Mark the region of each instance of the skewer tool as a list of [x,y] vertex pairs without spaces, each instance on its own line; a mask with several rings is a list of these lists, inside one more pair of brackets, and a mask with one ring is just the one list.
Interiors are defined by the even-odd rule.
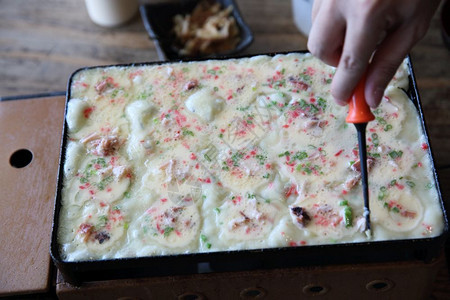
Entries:
[[365,80],[366,76],[364,75],[355,89],[349,103],[349,111],[345,121],[348,123],[353,123],[355,126],[357,131],[359,147],[359,153],[361,170],[364,204],[364,215],[366,222],[365,234],[370,238],[371,234],[370,212],[369,203],[368,176],[367,160],[366,137],[366,131],[367,123],[375,119],[375,117],[372,113],[366,101],[364,93],[365,89]]

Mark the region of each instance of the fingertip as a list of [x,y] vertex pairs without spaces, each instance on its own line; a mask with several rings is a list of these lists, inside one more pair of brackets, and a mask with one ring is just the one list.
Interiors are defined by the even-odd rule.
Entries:
[[372,108],[377,108],[380,103],[384,94],[384,90],[386,90],[382,87],[377,87],[372,91],[374,92],[369,92],[366,88],[366,101],[368,105]]
[[338,74],[334,76],[331,87],[331,95],[335,101],[337,103],[342,106],[346,106],[349,101],[357,82],[347,81],[347,83],[339,83],[343,81],[339,75],[340,74]]
[[339,105],[342,106],[346,106],[348,104],[348,100],[343,100],[335,98],[334,97],[334,101]]

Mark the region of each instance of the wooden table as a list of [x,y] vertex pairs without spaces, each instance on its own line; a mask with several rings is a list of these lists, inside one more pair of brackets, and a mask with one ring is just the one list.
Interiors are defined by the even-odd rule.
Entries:
[[[153,42],[149,40],[139,16],[123,27],[110,29],[97,26],[90,21],[85,10],[83,1],[71,0],[64,1],[54,0],[29,1],[24,0],[0,0],[0,97],[61,91],[65,90],[69,75],[78,68],[86,66],[159,60]],[[435,158],[435,162],[439,172],[444,199],[448,199],[450,195],[450,119],[450,53],[444,46],[440,35],[439,18],[436,14],[426,37],[410,52],[412,57]],[[241,12],[254,33],[254,43],[243,53],[248,54],[306,49],[306,38],[299,33],[292,20],[291,0],[237,0]],[[450,295],[450,282],[447,271],[444,267],[438,276],[433,294],[434,299],[448,299]]]

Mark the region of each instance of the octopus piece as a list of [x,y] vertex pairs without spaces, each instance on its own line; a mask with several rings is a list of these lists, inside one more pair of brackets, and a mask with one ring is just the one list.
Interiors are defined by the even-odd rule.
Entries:
[[107,232],[103,231],[96,231],[94,225],[87,223],[82,223],[79,228],[78,231],[81,235],[84,235],[83,240],[85,243],[92,239],[92,241],[96,240],[101,244],[106,241],[107,241],[111,238],[109,234]]
[[[358,173],[345,181],[344,186],[345,189],[348,190],[352,189],[361,179],[362,175],[361,174],[361,164],[360,160],[358,160],[353,164],[352,164],[350,168],[355,172]],[[367,159],[367,168],[368,172],[370,172],[375,162],[375,158],[370,157],[368,158]]]
[[190,80],[185,84],[184,89],[184,91],[188,91],[193,89],[197,87],[198,87],[198,81],[195,79],[191,80]]
[[103,93],[106,89],[108,86],[108,84],[106,80],[103,80],[99,82],[95,85],[95,89],[99,95]]
[[243,226],[252,227],[256,227],[258,226],[258,222],[262,221],[266,219],[265,215],[259,212],[255,213],[254,216],[250,217],[246,215],[243,211],[239,211],[240,217],[237,218],[232,220],[229,224],[232,230],[239,228]]
[[93,233],[94,235],[94,227],[92,224],[86,223],[82,223],[79,228],[78,231],[80,233],[83,235],[84,235],[83,242],[87,242],[90,238]]
[[[361,164],[360,160],[358,160],[353,164],[351,165],[351,169],[356,172],[359,173],[361,173]],[[368,157],[367,160],[367,166],[368,172],[370,171],[375,162],[375,159],[371,157]]]
[[100,95],[102,94],[110,88],[112,88],[116,86],[114,83],[113,79],[110,77],[104,79],[99,81],[95,86],[95,90],[97,91],[98,95]]
[[290,206],[290,213],[295,225],[296,225],[300,228],[305,228],[311,220],[310,216],[308,214],[305,209],[299,206]]
[[292,76],[289,76],[288,81],[291,85],[300,90],[308,91],[307,90],[309,89],[309,85],[303,81],[299,78],[296,78]]
[[326,120],[320,120],[316,117],[312,117],[312,118],[306,121],[305,120],[304,127],[305,129],[309,129],[316,128],[318,127],[322,129],[326,126],[327,122]]
[[111,155],[117,151],[120,145],[120,142],[117,136],[113,135],[110,136],[102,137],[96,148],[94,152],[95,154],[95,152],[99,155],[103,156],[107,156]]
[[327,204],[322,204],[324,205],[318,205],[315,213],[314,218],[317,218],[316,223],[316,224],[324,226],[327,226],[331,225],[335,226],[340,223],[341,219],[342,219],[340,216],[331,206]]
[[93,149],[90,150],[94,155],[103,156],[108,156],[112,155],[120,148],[121,142],[117,134],[118,129],[114,129],[111,134],[106,136],[102,136],[96,132],[90,134],[81,139],[80,138],[80,143],[87,145],[88,144],[92,145]]
[[97,140],[101,138],[101,137],[97,132],[93,132],[95,133],[92,133],[81,139],[80,138],[80,143],[85,144],[86,144],[95,140]]

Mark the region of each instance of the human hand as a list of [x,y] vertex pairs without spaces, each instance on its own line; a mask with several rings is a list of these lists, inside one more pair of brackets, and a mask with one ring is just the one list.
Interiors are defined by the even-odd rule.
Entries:
[[428,29],[430,21],[439,4],[440,0],[315,0],[312,12],[312,28],[309,36],[308,47],[312,54],[328,64],[337,67],[331,88],[332,95],[338,104],[346,105],[362,75],[366,71],[365,97],[368,105],[374,108],[378,106],[387,85],[394,75],[397,69],[409,51],[425,34]]

